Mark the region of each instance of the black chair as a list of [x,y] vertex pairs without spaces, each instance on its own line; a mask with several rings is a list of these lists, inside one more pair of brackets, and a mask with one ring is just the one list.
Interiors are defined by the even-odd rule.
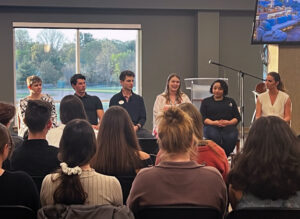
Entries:
[[135,176],[115,176],[118,180],[120,183],[122,191],[123,197],[123,204],[126,205],[126,201],[130,192],[132,185],[133,182],[135,178]]
[[227,216],[226,219],[299,219],[300,217],[300,207],[299,209],[285,208],[265,208],[262,207],[258,208],[247,208],[235,210],[231,211]]
[[42,183],[45,176],[31,176],[37,188],[38,192],[39,194],[40,192]]
[[222,219],[222,215],[218,209],[211,207],[203,206],[181,205],[173,205],[171,206],[146,206],[142,208],[137,212],[136,217],[138,219],[194,219],[192,218],[199,219]]
[[17,205],[0,205],[0,218],[3,219],[36,219],[36,215],[34,211],[30,208],[25,206]]
[[155,155],[157,154],[159,149],[158,146],[157,139],[155,138],[140,138],[138,139],[142,150],[143,151],[149,154],[153,154]]

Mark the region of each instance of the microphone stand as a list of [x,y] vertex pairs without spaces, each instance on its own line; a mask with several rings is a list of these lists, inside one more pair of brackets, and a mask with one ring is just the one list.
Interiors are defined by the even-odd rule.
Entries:
[[250,77],[258,79],[263,81],[263,79],[251,74],[233,68],[219,63],[214,62],[210,60],[209,59],[209,64],[212,64],[220,66],[234,71],[238,73],[239,77],[239,81],[240,87],[239,85],[240,91],[239,89],[240,112],[241,116],[240,129],[241,133],[240,140],[240,145],[243,146],[244,144],[244,77],[245,75]]

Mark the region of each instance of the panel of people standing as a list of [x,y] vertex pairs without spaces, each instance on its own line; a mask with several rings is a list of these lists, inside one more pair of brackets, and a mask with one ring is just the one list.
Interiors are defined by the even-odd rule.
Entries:
[[[258,207],[279,207],[300,208],[300,142],[288,124],[291,119],[291,101],[287,94],[283,92],[283,86],[278,73],[269,73],[266,80],[267,92],[259,95],[257,103],[257,120],[253,123],[241,153],[237,155],[231,171],[227,158],[233,150],[238,138],[238,131],[236,127],[240,120],[240,116],[237,105],[232,98],[227,97],[228,89],[226,82],[219,80],[214,81],[210,88],[212,96],[203,100],[200,111],[193,105],[187,95],[181,91],[180,77],[174,73],[168,76],[164,93],[157,96],[153,109],[153,132],[157,138],[160,151],[157,155],[155,166],[149,154],[142,151],[138,142],[138,136],[152,136],[150,132],[143,128],[146,120],[146,112],[143,98],[132,92],[135,75],[130,71],[123,71],[120,76],[122,90],[111,98],[108,110],[104,113],[100,98],[86,94],[85,77],[78,73],[71,78],[71,84],[75,91],[75,95],[67,95],[61,100],[60,109],[61,126],[57,124],[55,108],[51,97],[42,93],[42,82],[38,76],[31,76],[26,80],[31,94],[20,101],[19,126],[22,134],[27,133],[24,139],[10,134],[8,128],[17,111],[13,105],[0,102],[0,170],[0,204],[16,204],[28,206],[35,211],[46,205],[61,204],[101,205],[106,204],[117,206],[125,204],[135,213],[143,206],[152,205],[174,205],[179,204],[211,206],[219,210],[223,215],[227,212],[228,198],[233,208]],[[38,176],[43,178],[40,191],[35,187],[33,179]],[[124,183],[124,176],[131,180]]]

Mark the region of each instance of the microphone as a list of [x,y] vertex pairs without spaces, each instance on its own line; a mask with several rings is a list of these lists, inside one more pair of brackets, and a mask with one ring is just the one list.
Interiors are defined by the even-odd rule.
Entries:
[[213,61],[210,59],[208,63],[211,64],[217,65],[220,66],[222,65],[218,63]]

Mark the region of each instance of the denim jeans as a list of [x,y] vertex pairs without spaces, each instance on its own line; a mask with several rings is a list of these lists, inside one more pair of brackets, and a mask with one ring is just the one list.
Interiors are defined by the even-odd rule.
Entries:
[[216,143],[223,148],[227,156],[231,155],[230,154],[234,149],[237,142],[238,136],[238,129],[234,126],[232,125],[224,127],[220,127],[209,125],[205,125],[204,128],[204,137],[207,139],[212,140]]

